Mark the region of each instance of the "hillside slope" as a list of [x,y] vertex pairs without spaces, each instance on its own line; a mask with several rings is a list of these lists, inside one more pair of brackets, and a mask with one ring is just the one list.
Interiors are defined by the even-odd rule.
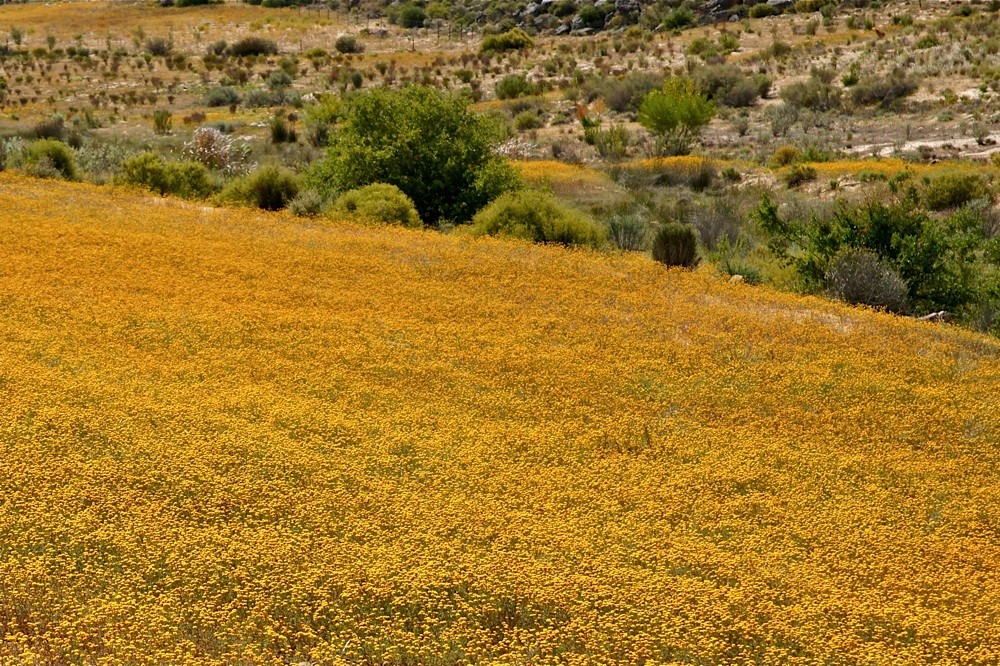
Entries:
[[0,662],[17,664],[558,663],[990,663],[1000,655],[1000,480],[1000,345],[963,332],[665,269],[641,256],[612,257],[516,243],[296,220],[0,174]]

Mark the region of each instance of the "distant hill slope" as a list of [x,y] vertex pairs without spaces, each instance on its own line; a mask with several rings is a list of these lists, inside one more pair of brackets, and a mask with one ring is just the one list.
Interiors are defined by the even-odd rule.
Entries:
[[0,174],[0,663],[19,664],[896,663],[991,663],[1000,653],[1000,479],[1000,346],[968,333],[721,281],[701,273],[669,272],[642,256],[612,257],[516,243],[296,220]]

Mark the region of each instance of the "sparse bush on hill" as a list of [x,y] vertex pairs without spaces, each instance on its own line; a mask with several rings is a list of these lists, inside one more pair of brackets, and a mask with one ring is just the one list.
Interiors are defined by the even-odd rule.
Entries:
[[206,106],[213,107],[227,107],[241,103],[242,99],[238,92],[232,86],[216,86],[209,90],[204,97],[203,102]]
[[780,96],[787,103],[796,107],[810,109],[821,112],[829,111],[840,107],[841,90],[833,86],[831,82],[824,77],[813,75],[808,80],[792,83],[781,89]]
[[851,98],[856,104],[865,105],[873,105],[877,104],[885,108],[890,106],[897,100],[908,96],[915,92],[918,86],[915,79],[901,70],[895,70],[889,75],[861,78],[851,89]]
[[268,55],[273,55],[278,53],[278,48],[276,43],[272,40],[257,36],[247,36],[229,45],[227,51],[229,55],[237,57]]
[[496,128],[488,119],[469,112],[466,98],[441,93],[427,87],[413,86],[401,90],[379,89],[364,92],[352,98],[343,123],[333,137],[326,157],[313,167],[310,178],[320,192],[339,193],[374,183],[388,183],[398,187],[411,198],[424,222],[435,225],[444,220],[459,223],[469,221],[478,210],[504,192],[518,186],[520,181],[512,169],[494,150],[498,139]]
[[334,210],[365,220],[411,228],[421,228],[423,224],[411,199],[396,186],[383,183],[376,183],[346,192],[337,199],[334,205]]
[[65,122],[62,116],[55,115],[51,117],[35,123],[30,133],[31,137],[37,139],[48,139],[63,140],[66,134],[65,127]]
[[512,74],[506,76],[496,83],[495,89],[495,93],[498,99],[502,100],[513,99],[534,94],[535,88],[529,80],[522,74]]
[[695,70],[693,75],[698,87],[709,99],[730,107],[738,108],[754,106],[759,98],[768,96],[772,83],[771,78],[764,74],[746,74],[737,66],[730,64],[701,66]]
[[355,35],[340,35],[335,42],[335,48],[339,53],[350,54],[362,53],[364,50],[364,45]]
[[575,245],[598,248],[605,244],[606,231],[587,215],[543,191],[527,189],[504,194],[477,214],[473,221],[473,232],[478,235],[505,236],[526,239],[541,243],[552,243],[570,246]]

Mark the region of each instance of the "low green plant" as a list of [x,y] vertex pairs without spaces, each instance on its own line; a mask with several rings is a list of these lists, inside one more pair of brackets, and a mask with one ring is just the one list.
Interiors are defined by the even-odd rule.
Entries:
[[233,181],[221,192],[220,199],[225,203],[248,204],[262,209],[274,211],[285,208],[298,194],[300,187],[298,177],[287,169],[274,165],[264,165],[245,177]]
[[206,167],[199,163],[191,161],[177,162],[169,162],[156,152],[148,151],[134,156],[124,161],[119,179],[124,184],[146,188],[162,196],[172,195],[190,199],[200,199],[209,197],[214,189]]
[[930,181],[925,188],[924,195],[925,204],[930,210],[939,211],[959,207],[973,200],[988,198],[990,194],[988,187],[981,176],[975,173],[950,172],[941,174]]
[[534,40],[525,32],[521,29],[516,27],[501,34],[487,36],[483,41],[480,48],[480,52],[485,53],[502,52],[518,50],[529,48],[534,45]]
[[606,230],[586,214],[561,201],[548,192],[527,189],[505,194],[478,213],[473,220],[473,234],[478,235],[503,236],[527,239],[535,242],[601,248],[606,240]]
[[422,228],[423,224],[412,200],[396,186],[384,183],[376,183],[346,192],[337,199],[333,206],[333,210],[364,220],[410,228]]
[[75,158],[72,148],[67,144],[55,139],[39,139],[28,145],[25,160],[25,165],[30,173],[42,177],[54,177],[69,180],[76,180],[78,176]]
[[653,259],[667,266],[691,268],[699,263],[696,232],[690,225],[675,223],[667,223],[660,227],[653,238],[652,251]]
[[152,120],[154,132],[159,135],[168,134],[172,127],[172,115],[168,110],[162,109],[158,109],[153,112]]

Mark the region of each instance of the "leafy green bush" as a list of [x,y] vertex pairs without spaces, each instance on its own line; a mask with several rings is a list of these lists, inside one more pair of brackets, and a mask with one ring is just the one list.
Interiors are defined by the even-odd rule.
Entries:
[[364,45],[354,35],[340,35],[335,42],[335,48],[339,53],[349,54],[360,53],[364,51]]
[[692,10],[686,7],[677,7],[670,11],[665,17],[662,23],[663,28],[669,30],[679,30],[695,24],[698,19]]
[[495,91],[497,98],[503,100],[516,98],[533,94],[534,87],[523,74],[512,74],[504,77],[495,86]]
[[519,28],[514,28],[506,32],[496,35],[489,35],[483,41],[480,48],[480,53],[502,52],[530,48],[534,43],[533,39],[525,32]]
[[228,48],[229,55],[237,57],[269,55],[273,55],[278,53],[277,44],[272,40],[257,36],[247,36],[230,45]]
[[549,193],[537,190],[521,190],[504,194],[477,214],[473,220],[473,232],[477,235],[503,236],[521,238],[541,243],[552,243],[570,246],[577,245],[598,248],[605,244],[606,230],[584,213],[557,199]]
[[299,179],[287,169],[274,165],[265,165],[245,177],[231,182],[219,197],[223,202],[248,204],[266,210],[279,210],[286,207],[299,193]]
[[412,200],[396,186],[383,183],[375,183],[345,193],[338,198],[333,206],[335,210],[366,220],[412,228],[421,228],[423,225]]
[[422,7],[411,4],[401,6],[396,14],[396,22],[401,26],[409,29],[422,27],[427,18],[427,13]]
[[498,139],[497,129],[489,119],[469,112],[466,98],[439,92],[427,87],[411,86],[402,90],[376,89],[360,93],[352,98],[344,122],[332,138],[326,157],[313,167],[310,178],[320,192],[333,194],[375,183],[387,183],[397,186],[413,200],[423,221],[435,225],[444,220],[460,223],[470,220],[475,212],[504,192],[519,186],[519,179],[509,164],[494,152]]
[[74,155],[71,147],[63,142],[53,139],[39,139],[28,145],[26,155],[25,164],[29,172],[38,176],[63,178],[69,180],[74,180],[78,177]]
[[149,151],[133,156],[123,162],[120,181],[126,184],[147,188],[162,196],[173,195],[191,199],[205,198],[211,195],[213,189],[207,169],[202,164],[195,162],[168,162],[159,154]]
[[878,256],[872,251],[847,247],[838,252],[831,261],[825,276],[828,287],[832,295],[851,304],[864,305],[899,313],[906,311],[907,285],[898,272],[880,260]]
[[951,172],[942,174],[930,181],[925,190],[924,195],[925,204],[930,210],[937,211],[959,207],[973,200],[986,198],[990,195],[986,184],[978,174],[970,173]]
[[657,138],[657,151],[661,154],[681,155],[689,153],[691,146],[698,137],[703,127],[709,123],[716,111],[714,105],[698,91],[694,82],[689,79],[678,77],[667,81],[662,90],[654,91],[647,95],[640,107],[638,117],[639,122]]
[[209,90],[205,95],[203,102],[206,106],[213,107],[227,107],[238,104],[242,101],[240,95],[235,89],[229,86],[216,86]]
[[662,226],[656,233],[653,240],[652,254],[654,259],[668,266],[677,266],[689,268],[695,266],[699,260],[697,250],[697,240],[695,230],[689,225],[674,223],[669,223]]

